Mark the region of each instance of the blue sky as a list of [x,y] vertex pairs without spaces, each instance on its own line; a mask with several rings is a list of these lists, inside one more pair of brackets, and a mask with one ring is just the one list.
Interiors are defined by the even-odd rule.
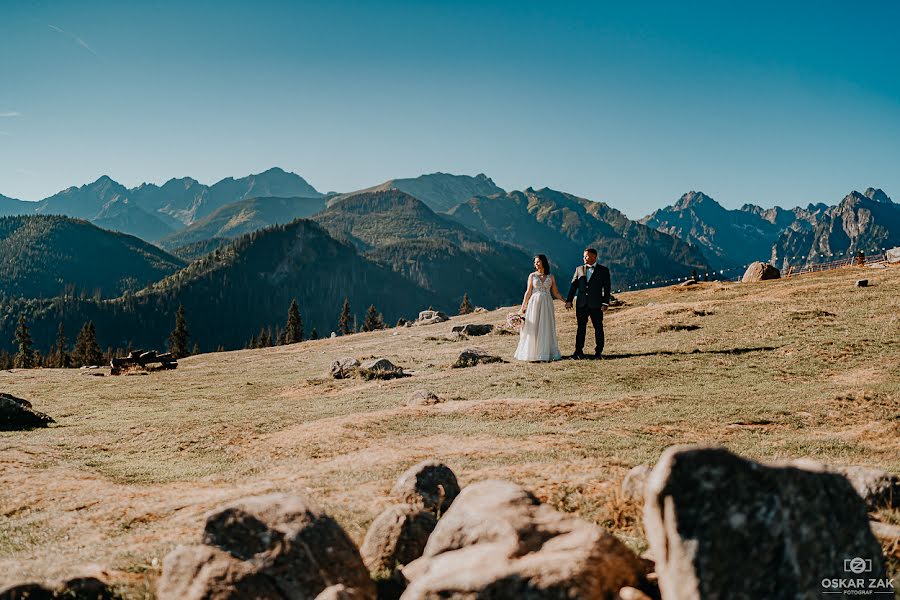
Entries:
[[600,3],[596,2],[265,2],[89,2],[0,0],[0,194],[32,201],[107,174],[128,186],[188,175],[208,183],[277,166],[299,173],[320,191],[346,191],[427,172],[486,173],[505,189],[547,186],[609,203],[636,218],[671,202],[688,190],[702,190],[731,208],[750,201],[766,206],[838,201],[849,190],[875,186],[900,199],[900,5],[895,2]]

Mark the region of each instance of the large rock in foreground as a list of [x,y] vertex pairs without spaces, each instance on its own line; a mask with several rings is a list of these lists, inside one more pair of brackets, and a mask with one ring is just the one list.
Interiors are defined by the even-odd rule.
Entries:
[[862,466],[845,466],[839,467],[835,470],[846,477],[856,491],[865,502],[868,510],[873,511],[883,508],[900,508],[900,476],[878,469]]
[[[340,584],[361,600],[374,600],[374,585],[356,547],[341,527],[328,515],[315,506],[297,497],[285,494],[271,494],[242,500],[211,515],[207,520],[204,535],[205,547],[181,547],[166,557],[158,586],[159,600],[227,598],[283,598],[287,600],[312,600],[328,588]],[[241,590],[252,590],[255,595],[244,595]]]
[[600,527],[561,513],[541,503],[530,493],[514,483],[488,480],[467,486],[439,522],[427,543],[423,556],[402,570],[410,583],[401,600],[482,599],[496,600],[592,598],[616,598],[620,589],[626,586],[645,587],[645,568],[640,559],[609,533]]
[[780,279],[780,271],[775,267],[770,264],[758,261],[749,265],[742,278],[742,283],[748,283],[776,279]]
[[371,523],[359,552],[370,572],[391,571],[398,567],[408,564],[421,556],[429,537],[437,523],[437,519],[434,513],[412,505],[398,504],[387,508]]
[[863,575],[867,578],[885,578],[885,566],[880,547],[870,529],[865,506],[845,477],[812,464],[764,465],[741,458],[722,448],[673,447],[665,451],[648,479],[643,519],[663,598],[681,600],[707,598],[766,599],[820,598],[832,588],[823,588],[823,580],[863,577],[845,570],[846,561],[860,557],[870,569]]
[[47,585],[32,583],[17,584],[0,589],[0,600],[61,600],[65,599],[84,600],[113,600],[119,596],[113,592],[107,583],[93,576],[77,577]]
[[0,431],[12,431],[46,427],[51,423],[55,423],[54,419],[44,413],[33,410],[31,402],[5,393],[0,393]]
[[392,488],[391,493],[395,498],[401,502],[415,506],[437,513],[446,512],[460,492],[460,487],[456,477],[452,470],[444,464],[434,460],[426,460],[412,466],[400,475]]

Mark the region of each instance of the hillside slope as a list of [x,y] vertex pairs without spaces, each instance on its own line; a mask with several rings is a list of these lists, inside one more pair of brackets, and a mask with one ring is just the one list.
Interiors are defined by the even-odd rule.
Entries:
[[360,327],[369,304],[374,304],[390,324],[400,317],[411,317],[435,301],[434,295],[406,281],[403,277],[360,256],[352,247],[334,240],[321,227],[309,221],[299,220],[288,225],[276,226],[243,236],[147,288],[122,298],[101,302],[56,299],[42,302],[14,303],[0,307],[0,348],[10,348],[16,316],[23,311],[32,327],[35,343],[42,351],[50,347],[58,322],[64,322],[67,331],[77,331],[86,320],[94,320],[101,346],[123,348],[130,344],[141,347],[163,348],[168,335],[174,326],[174,314],[181,304],[186,309],[193,338],[206,350],[223,346],[228,349],[241,348],[263,328],[283,327],[291,300],[297,298],[308,333],[315,327],[322,336],[335,330],[343,301],[347,298]]
[[313,218],[338,239],[351,243],[372,260],[389,267],[417,285],[434,292],[446,308],[457,307],[466,292],[477,304],[492,307],[513,302],[522,296],[527,275],[533,270],[532,257],[515,248],[495,242],[442,215],[436,214],[421,201],[398,189],[354,194],[335,203]]
[[234,238],[273,225],[286,224],[296,219],[312,216],[325,208],[325,201],[320,198],[301,198],[259,197],[239,201],[227,204],[217,209],[207,216],[193,223],[186,228],[160,240],[159,245],[168,250],[208,240]]
[[543,253],[567,275],[581,262],[582,251],[588,246],[598,249],[600,262],[611,269],[614,287],[658,279],[688,275],[695,269],[703,271],[709,264],[697,248],[666,234],[628,219],[625,215],[603,203],[591,201],[547,188],[539,190],[528,188],[524,192],[516,191],[503,195],[473,198],[451,210],[449,217],[495,240],[515,245],[529,253]]
[[[57,427],[22,433],[0,432],[4,470],[0,471],[0,587],[15,580],[56,578],[83,573],[84,564],[99,564],[135,598],[142,598],[159,573],[163,556],[175,545],[197,543],[208,511],[243,496],[288,490],[315,499],[360,543],[374,517],[394,501],[389,492],[393,480],[409,466],[431,457],[453,467],[462,486],[487,478],[510,479],[525,486],[550,505],[606,526],[638,551],[646,547],[640,522],[640,505],[623,501],[618,489],[625,472],[633,465],[654,463],[666,447],[679,443],[715,443],[756,459],[781,460],[804,457],[832,463],[865,465],[900,472],[896,409],[900,401],[900,353],[896,315],[900,308],[900,268],[887,270],[853,269],[749,285],[710,283],[621,294],[626,306],[609,311],[606,318],[609,360],[527,364],[510,360],[518,337],[493,335],[460,342],[442,341],[457,324],[503,322],[506,310],[460,317],[439,325],[383,331],[269,349],[205,354],[182,360],[177,370],[140,377],[92,377],[76,370],[0,371],[0,389],[29,400],[59,421]],[[346,356],[384,356],[414,373],[409,377],[387,381],[333,380],[327,374],[331,361]],[[473,343],[511,361],[463,369],[449,368],[460,351]],[[556,303],[562,352],[571,352],[575,318]],[[405,406],[413,390],[427,388],[446,400],[434,406]],[[869,277],[873,287],[854,288],[854,280]],[[677,330],[674,325],[696,325],[694,330]]]
[[102,229],[84,221],[65,217],[28,215],[30,216],[0,217],[0,294],[30,298],[49,297],[76,290],[92,295],[98,294],[105,297],[116,297],[126,290],[134,291],[173,273],[185,265],[183,261],[135,237]]

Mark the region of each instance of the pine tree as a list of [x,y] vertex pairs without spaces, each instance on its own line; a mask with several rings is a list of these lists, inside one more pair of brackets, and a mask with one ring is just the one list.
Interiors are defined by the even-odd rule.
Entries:
[[195,342],[192,349],[191,354],[192,355],[196,355],[200,354],[200,350],[199,343]]
[[459,315],[465,315],[471,313],[474,309],[470,301],[467,293],[465,293],[461,304],[459,308]]
[[51,354],[52,366],[58,368],[67,368],[71,366],[71,358],[68,351],[68,341],[66,337],[63,323],[61,321],[58,326],[55,349]]
[[77,337],[73,355],[76,366],[85,366],[98,365],[102,363],[102,353],[96,339],[96,334],[95,327],[92,321],[88,321],[82,328]]
[[311,332],[310,337],[311,340],[315,340],[319,339],[319,335],[316,328],[313,328]]
[[252,336],[248,342],[247,347],[249,349],[256,349],[258,345],[258,341],[256,335]]
[[8,352],[4,350],[0,350],[0,369],[5,370],[11,369],[13,366],[13,358]]
[[384,329],[385,326],[382,315],[376,311],[374,305],[370,305],[365,318],[363,326],[363,331],[374,331]]
[[289,308],[285,333],[285,343],[290,344],[304,341],[304,328],[302,319],[296,299],[293,299]]
[[20,314],[17,327],[15,331],[15,341],[18,345],[18,351],[14,358],[14,368],[33,369],[36,365],[36,358],[35,353],[32,347],[32,342],[28,327],[25,321],[24,314]]
[[351,317],[349,300],[345,298],[342,310],[340,314],[338,328],[341,335],[346,335],[351,333]]
[[180,305],[177,311],[175,329],[171,332],[168,342],[168,348],[174,358],[179,359],[188,356],[188,341],[190,336],[186,326],[185,311],[183,305]]

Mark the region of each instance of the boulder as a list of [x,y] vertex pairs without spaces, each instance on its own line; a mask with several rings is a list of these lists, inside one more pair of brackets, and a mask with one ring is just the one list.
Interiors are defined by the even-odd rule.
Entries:
[[428,325],[445,322],[449,320],[449,317],[444,313],[440,311],[428,310],[420,312],[417,319],[406,325],[417,326]]
[[647,595],[642,591],[630,586],[626,586],[619,590],[618,596],[618,600],[651,600],[651,596]]
[[407,406],[431,406],[444,401],[435,394],[428,390],[424,389],[415,390],[406,403]]
[[93,576],[80,576],[45,586],[37,583],[26,583],[13,585],[0,590],[0,600],[59,600],[66,599],[89,600],[112,600],[117,597],[107,583]]
[[446,512],[460,492],[460,488],[455,475],[451,469],[442,463],[434,460],[425,460],[411,467],[401,474],[392,488],[391,494],[401,502],[423,508],[429,511],[440,513]]
[[461,352],[456,361],[452,366],[454,368],[463,368],[475,366],[479,364],[484,364],[504,362],[502,358],[496,355],[492,355],[485,350],[473,347],[467,348]]
[[490,324],[467,324],[452,327],[452,332],[457,332],[470,337],[486,335],[490,334],[494,329],[494,325]]
[[[345,532],[331,517],[309,502],[288,494],[273,494],[243,499],[207,517],[203,540],[207,547],[181,548],[167,556],[159,583],[160,599],[181,597],[196,585],[199,598],[243,598],[240,589],[260,590],[258,598],[283,598],[287,600],[311,600],[331,586],[341,584],[354,591],[360,600],[374,600],[375,588],[356,547]],[[271,596],[275,589],[279,595]]]
[[360,549],[360,553],[365,564],[370,572],[391,571],[400,566],[404,566],[421,556],[429,537],[438,522],[433,512],[408,504],[397,504],[387,508],[375,519],[369,528]]
[[385,358],[378,358],[367,360],[361,363],[358,371],[360,375],[367,379],[389,379],[406,376],[402,368],[395,365],[389,360]]
[[779,270],[770,264],[757,261],[749,265],[742,278],[742,283],[746,283],[757,282],[766,280],[779,279],[781,275]]
[[900,264],[900,247],[893,247],[895,248],[888,249],[885,254],[886,260],[889,264]]
[[54,419],[41,412],[33,410],[31,402],[5,393],[0,393],[0,431],[22,430],[45,427],[51,423],[55,423]]
[[315,600],[362,600],[364,597],[359,591],[340,584],[328,587],[317,596],[316,596]]
[[559,512],[541,503],[529,492],[510,482],[489,480],[467,486],[437,525],[426,546],[422,557],[402,570],[410,583],[401,600],[418,600],[443,598],[508,600],[521,599],[614,598],[624,586],[646,587],[644,564],[620,541],[601,527]]
[[643,501],[646,484],[647,479],[652,468],[647,465],[638,465],[629,470],[622,482],[621,489],[622,496],[627,500]]
[[662,597],[682,599],[717,598],[819,598],[823,593],[822,581],[848,577],[844,561],[859,556],[871,567],[866,577],[884,578],[885,566],[881,550],[870,529],[864,504],[844,476],[807,464],[766,465],[743,459],[722,448],[675,446],[665,451],[648,478],[644,509],[644,526],[655,565]]
[[221,550],[207,546],[178,546],[164,558],[161,573],[157,585],[156,595],[159,600],[240,600],[244,598],[253,598],[259,600],[285,600],[272,580],[262,573],[257,565],[237,558]]
[[874,511],[883,508],[900,508],[900,476],[878,469],[861,466],[847,466],[834,469],[847,478],[854,489],[865,502],[869,511]]
[[861,279],[856,281],[855,286],[858,287],[868,287],[869,282],[868,279]]
[[336,379],[343,379],[348,378],[354,375],[360,366],[360,362],[356,359],[352,357],[343,357],[332,362],[330,372],[332,377]]

